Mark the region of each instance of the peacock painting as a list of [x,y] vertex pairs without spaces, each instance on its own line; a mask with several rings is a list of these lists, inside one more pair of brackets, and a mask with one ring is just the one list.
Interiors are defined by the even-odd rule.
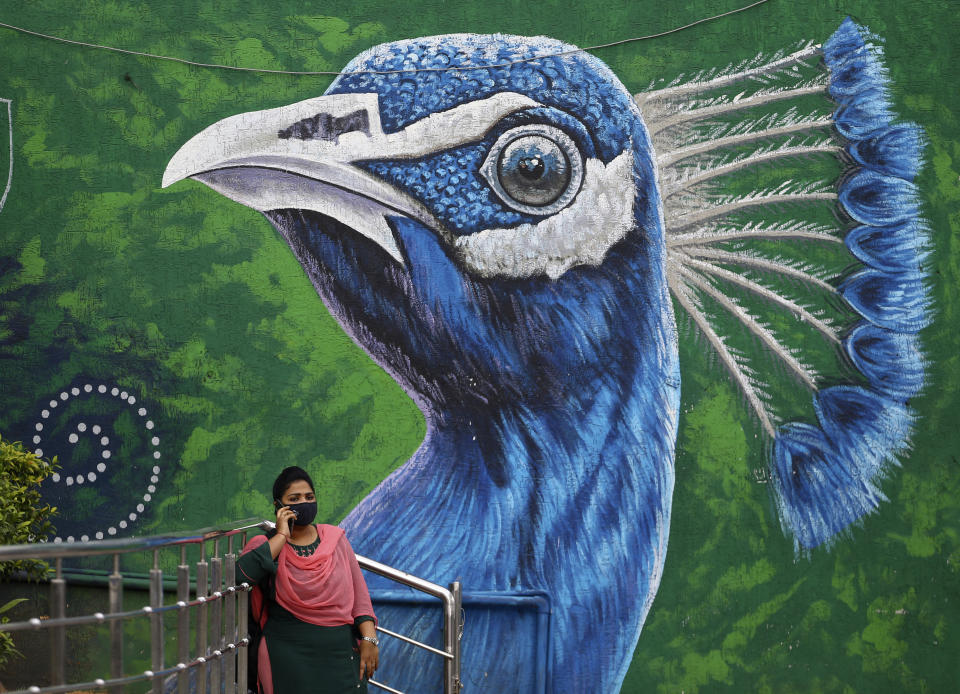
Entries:
[[[358,552],[442,584],[458,578],[471,591],[546,593],[552,605],[548,692],[613,692],[619,690],[657,590],[668,550],[681,379],[677,335],[689,335],[735,384],[770,450],[769,475],[782,527],[801,552],[822,545],[883,502],[878,483],[907,447],[912,425],[909,401],[924,385],[924,360],[916,334],[929,320],[924,268],[925,230],[912,182],[921,160],[922,132],[897,120],[889,102],[882,53],[866,29],[847,19],[828,40],[661,83],[632,95],[599,59],[553,39],[495,35],[446,35],[383,44],[356,56],[324,94],[282,108],[230,116],[194,136],[172,157],[162,180],[166,187],[189,177],[263,214],[279,232],[344,330],[411,395],[427,419],[427,436],[413,457],[375,488],[342,522]],[[470,691],[534,692],[531,664],[508,656],[512,625],[508,613],[469,618],[463,634],[464,673],[482,673]],[[430,690],[440,666],[385,651],[383,679],[402,691]],[[436,627],[433,618],[385,607],[380,621],[398,631],[425,634]]]

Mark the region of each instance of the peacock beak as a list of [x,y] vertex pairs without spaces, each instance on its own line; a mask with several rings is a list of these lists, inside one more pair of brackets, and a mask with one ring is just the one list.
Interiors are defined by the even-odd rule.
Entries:
[[226,197],[261,212],[285,209],[311,210],[332,217],[377,243],[398,262],[404,262],[385,218],[388,214],[413,218],[429,228],[437,228],[437,222],[425,207],[394,187],[354,166],[353,162],[384,157],[388,137],[381,129],[377,94],[348,94],[318,97],[280,108],[235,115],[217,122],[190,139],[171,159],[163,175],[163,188],[186,178],[198,180]]

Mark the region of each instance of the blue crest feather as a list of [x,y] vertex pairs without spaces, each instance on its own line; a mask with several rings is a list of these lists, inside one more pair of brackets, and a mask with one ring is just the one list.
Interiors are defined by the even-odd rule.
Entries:
[[813,400],[819,426],[794,422],[781,427],[774,444],[772,464],[781,522],[802,548],[814,548],[873,510],[885,499],[876,485],[897,454],[906,448],[913,421],[907,401],[922,389],[925,364],[916,333],[929,323],[929,298],[925,283],[926,231],[913,180],[922,162],[923,132],[913,124],[894,124],[882,52],[863,28],[848,18],[822,48],[830,76],[829,94],[837,104],[834,116],[836,130],[848,140],[846,150],[855,166],[840,182],[838,196],[841,207],[858,224],[844,239],[850,252],[867,266],[844,281],[837,290],[863,319],[844,340],[845,351],[867,382],[863,386],[841,385],[821,391]]
[[884,497],[869,479],[858,474],[858,466],[835,462],[831,444],[819,427],[793,422],[783,427],[774,445],[773,459],[774,479],[781,519],[792,532],[797,543],[802,547],[811,548],[822,543],[877,507]]
[[918,214],[914,184],[896,177],[883,175],[869,170],[861,170],[846,181],[840,188],[839,197],[844,209],[855,221],[874,226],[899,223],[915,218]]
[[914,124],[901,124],[888,128],[884,128],[874,136],[848,143],[847,151],[854,160],[862,166],[880,173],[912,181],[922,164],[920,154],[923,144],[923,134],[919,127]]
[[835,126],[840,133],[850,139],[859,139],[880,128],[888,125],[893,118],[887,87],[888,79],[880,48],[865,40],[866,31],[847,18],[823,47],[824,59],[831,72],[829,94],[839,105],[834,115]]
[[[923,384],[925,364],[919,345],[918,337],[913,334],[895,332],[864,321],[852,331],[845,341],[846,352],[856,368],[867,377],[872,388],[891,397],[905,401],[918,393]],[[890,368],[895,364],[898,368]]]
[[896,274],[869,269],[858,272],[843,283],[840,288],[840,292],[846,300],[855,310],[873,323],[889,329],[901,332],[917,332],[929,323],[928,301],[921,274],[915,273]]
[[874,226],[866,225],[857,227],[848,232],[845,238],[846,247],[853,255],[867,266],[890,273],[901,272],[908,268],[915,272],[921,272],[927,251],[925,246],[927,231],[922,220],[914,218],[904,222],[888,226]]
[[821,391],[815,399],[815,407],[820,425],[835,451],[843,458],[857,462],[849,468],[853,476],[863,476],[873,480],[882,469],[886,459],[903,448],[910,432],[911,418],[904,404],[858,386],[837,386]]

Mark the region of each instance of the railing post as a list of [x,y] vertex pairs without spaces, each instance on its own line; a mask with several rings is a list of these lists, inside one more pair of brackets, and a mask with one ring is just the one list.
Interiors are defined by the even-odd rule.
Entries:
[[[150,605],[153,610],[150,616],[151,624],[151,664],[153,672],[158,672],[164,669],[164,636],[163,613],[156,610],[163,606],[163,594],[162,571],[159,567],[159,550],[154,549],[153,554],[153,567],[150,571]],[[154,677],[152,683],[153,694],[163,694],[163,682],[161,677]]]
[[444,659],[444,694],[459,694],[461,688],[460,651],[462,600],[461,585],[459,581],[448,584],[452,599],[448,604],[445,600],[444,607],[445,614],[444,625],[444,651],[453,654],[453,659]]
[[[115,679],[122,677],[124,673],[123,659],[123,623],[118,620],[110,620],[110,676]],[[113,554],[113,571],[109,578],[109,613],[118,613],[123,611],[123,578],[120,572],[120,554]],[[123,694],[125,690],[124,685],[114,685],[109,688],[110,694]]]
[[[248,686],[248,658],[257,656],[257,654],[251,654],[249,646],[249,631],[248,616],[249,586],[244,581],[239,589],[238,600],[238,657],[237,688],[238,694],[247,694]],[[257,683],[253,683],[255,690]]]
[[197,563],[197,575],[196,594],[197,600],[203,600],[198,609],[198,622],[196,634],[196,650],[199,659],[204,660],[197,668],[197,694],[206,694],[207,688],[207,673],[208,667],[206,660],[208,653],[208,606],[205,601],[209,593],[208,578],[208,566],[205,555],[205,544],[201,539],[200,546],[200,559]]
[[[56,626],[51,629],[50,636],[50,677],[52,685],[63,685],[66,681],[65,655],[66,651],[66,626]],[[53,619],[66,617],[66,582],[62,574],[62,558],[57,558],[55,562],[55,578],[50,581],[50,612]]]
[[[186,545],[181,545],[180,563],[177,568],[177,596],[179,607],[177,614],[177,632],[178,648],[177,658],[178,664],[187,663],[190,659],[189,634],[189,611],[186,607],[186,603],[190,601],[190,568],[187,563],[186,552]],[[180,671],[177,678],[178,694],[188,694],[189,688],[189,674],[185,671]]]
[[[228,652],[225,654],[226,664],[224,671],[225,687],[228,694],[236,685],[236,645],[239,639],[237,634],[236,593],[234,587],[236,575],[236,557],[233,551],[233,536],[229,536],[227,552],[224,557],[224,564],[225,582],[229,587],[224,596],[225,603],[224,608],[225,613],[224,620]],[[246,694],[244,691],[239,694]]]
[[[238,621],[237,636],[238,640],[237,679],[237,694],[247,694],[249,685],[248,678],[248,659],[250,655],[249,642],[249,625],[248,621],[249,605],[249,588],[247,583],[243,582],[238,590]],[[247,541],[247,532],[243,531],[240,536],[240,546],[241,552]],[[255,691],[257,683],[253,683]]]
[[222,654],[223,650],[222,627],[222,619],[223,605],[221,597],[223,584],[222,561],[220,556],[219,539],[214,539],[213,548],[213,555],[211,559],[211,596],[216,598],[210,605],[212,633],[211,644],[213,648],[213,665],[210,671],[210,686],[211,694],[221,694]]

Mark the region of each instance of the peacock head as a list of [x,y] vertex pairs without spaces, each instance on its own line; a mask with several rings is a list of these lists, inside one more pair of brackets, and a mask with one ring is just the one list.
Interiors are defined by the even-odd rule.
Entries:
[[164,186],[189,177],[264,214],[287,240],[324,301],[346,330],[403,385],[429,401],[527,397],[564,387],[558,374],[584,373],[619,355],[603,352],[622,342],[622,326],[655,332],[663,296],[663,231],[653,155],[640,113],[627,90],[600,60],[552,39],[505,36],[451,35],[395,42],[375,47],[353,59],[324,95],[280,108],[231,116],[202,131],[177,151],[164,174]]

